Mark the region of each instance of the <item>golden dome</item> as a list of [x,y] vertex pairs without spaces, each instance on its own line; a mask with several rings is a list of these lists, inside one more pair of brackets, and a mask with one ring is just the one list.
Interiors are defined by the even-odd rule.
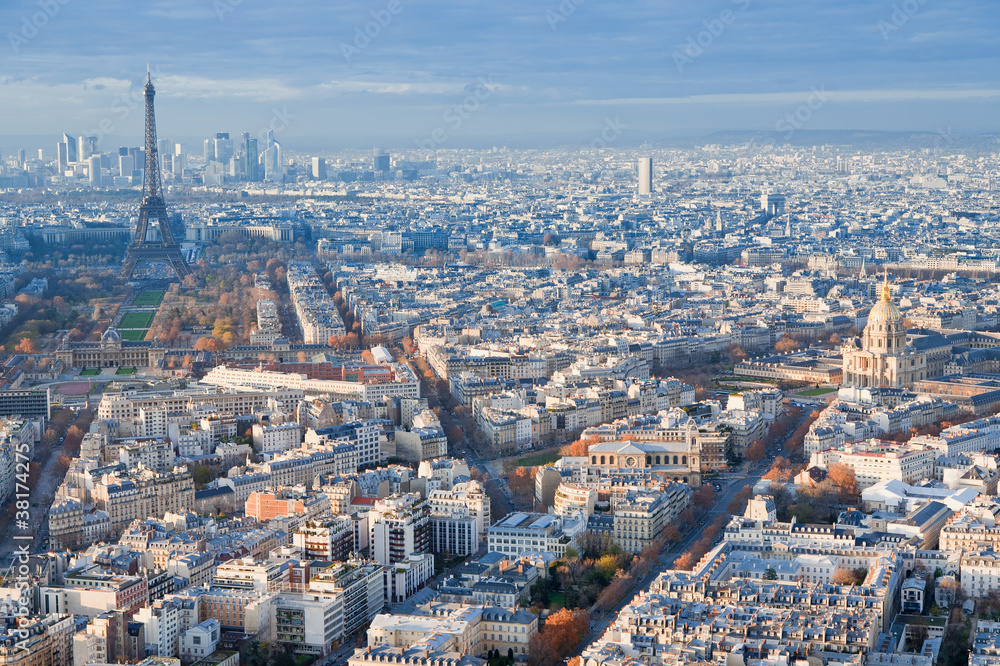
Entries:
[[889,284],[886,280],[883,284],[880,302],[871,308],[868,318],[868,324],[901,324],[903,319],[901,312],[897,306],[892,302]]

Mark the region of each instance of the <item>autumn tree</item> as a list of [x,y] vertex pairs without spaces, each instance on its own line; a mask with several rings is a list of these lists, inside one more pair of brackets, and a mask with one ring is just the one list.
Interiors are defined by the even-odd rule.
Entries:
[[726,347],[723,351],[724,359],[726,363],[734,365],[747,359],[748,356],[744,349],[738,345],[733,344]]
[[534,467],[529,467],[519,466],[510,473],[508,477],[508,485],[516,501],[523,506],[528,506],[533,496],[535,484],[534,477]]
[[715,503],[717,494],[713,487],[707,484],[703,484],[692,496],[692,500],[699,509],[706,511],[713,507]]
[[689,571],[693,568],[697,561],[693,553],[688,551],[679,556],[674,562],[673,569]]
[[587,456],[589,451],[587,443],[583,439],[578,439],[561,449],[560,452],[563,456],[574,457],[583,457]]
[[859,496],[859,488],[854,470],[850,467],[841,463],[837,463],[830,466],[828,470],[828,478],[832,482],[839,492],[844,501],[855,501]]
[[798,350],[800,347],[800,343],[788,334],[786,333],[774,344],[774,350],[778,353],[786,354]]
[[549,666],[557,664],[571,652],[588,634],[590,630],[589,616],[585,610],[577,610],[573,611],[563,608],[549,616],[541,630],[529,642],[528,666]]
[[833,583],[839,585],[853,585],[855,581],[855,577],[853,571],[849,569],[841,567],[836,569],[833,575],[832,580]]
[[16,351],[23,354],[33,354],[37,353],[37,348],[33,340],[29,337],[23,337],[18,343],[15,348]]
[[770,469],[763,477],[764,479],[781,483],[790,481],[792,476],[791,471],[791,463],[785,458],[779,455],[773,462]]
[[772,466],[767,473],[764,474],[762,479],[782,483],[787,482],[791,479],[791,475],[789,469],[784,469],[776,468]]
[[212,352],[221,351],[223,347],[221,343],[216,339],[212,337],[200,337],[196,342],[194,346],[194,350],[199,351],[210,351]]
[[695,516],[693,511],[689,506],[681,513],[680,518],[680,524],[688,527],[692,527],[695,522]]
[[676,543],[680,541],[681,535],[677,527],[672,524],[668,524],[663,530],[661,536],[665,542]]
[[727,506],[727,511],[732,515],[741,515],[745,512],[747,505],[753,494],[752,487],[748,484],[743,487],[734,497]]
[[800,461],[804,459],[804,451],[803,447],[805,435],[807,434],[812,424],[819,418],[820,413],[815,410],[809,414],[807,419],[798,426],[785,442],[784,449],[786,456],[793,460]]
[[766,453],[766,449],[762,440],[756,440],[746,449],[745,456],[746,459],[752,462],[757,462],[764,459]]

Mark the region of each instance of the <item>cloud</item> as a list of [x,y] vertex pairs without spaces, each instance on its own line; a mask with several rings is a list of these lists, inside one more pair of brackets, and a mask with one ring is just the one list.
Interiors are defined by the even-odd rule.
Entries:
[[[571,104],[608,106],[635,105],[680,105],[703,104],[713,105],[728,104],[762,105],[800,103],[802,99],[810,94],[810,89],[805,91],[772,93],[712,94],[665,98],[635,98],[574,100]],[[988,99],[1000,97],[1000,89],[971,89],[967,90],[848,90],[844,91],[832,90],[825,91],[837,102],[901,102],[923,100],[941,100],[954,101],[974,99]]]
[[[626,3],[556,0],[398,0],[401,9],[385,19],[390,0],[303,0],[291,4],[264,0],[103,0],[99,4],[70,0],[21,49],[0,51],[5,78],[0,78],[0,118],[12,133],[53,133],[92,122],[109,108],[116,97],[142,82],[147,60],[157,68],[158,100],[195,134],[215,128],[258,124],[276,103],[297,107],[298,124],[287,131],[349,132],[347,123],[330,124],[331,112],[359,127],[418,133],[466,95],[481,77],[492,77],[497,84],[484,113],[475,120],[502,137],[500,128],[536,132],[559,131],[567,125],[600,125],[602,113],[621,112],[643,119],[632,126],[659,132],[708,121],[724,127],[774,124],[770,117],[753,115],[761,107],[800,104],[812,86],[823,86],[834,94],[822,120],[878,129],[901,118],[885,118],[885,105],[911,103],[908,120],[982,128],[996,125],[1000,59],[994,46],[1000,36],[995,4],[986,0],[927,3],[900,22],[892,2],[805,0],[716,0],[708,4],[673,0],[636,0]],[[16,31],[38,8],[37,0],[10,0],[0,3],[0,34]],[[695,61],[678,72],[672,56],[692,43],[705,43]],[[360,52],[346,59],[342,50],[367,28],[373,34]],[[884,38],[879,23],[896,20],[900,25]],[[723,11],[733,15],[719,30]],[[382,18],[377,31],[368,25]]]

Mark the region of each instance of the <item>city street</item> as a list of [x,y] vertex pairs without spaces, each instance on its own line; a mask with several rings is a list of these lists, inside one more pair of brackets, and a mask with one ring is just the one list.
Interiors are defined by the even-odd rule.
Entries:
[[[675,560],[690,548],[701,536],[705,527],[720,515],[729,515],[727,508],[738,492],[746,485],[754,486],[763,477],[795,428],[791,428],[788,435],[779,442],[771,444],[766,458],[754,464],[745,463],[740,470],[727,475],[718,481],[722,489],[717,495],[716,504],[699,521],[696,526],[678,525],[679,530],[684,534],[685,530],[689,530],[673,548],[660,554],[658,559],[659,567],[655,568],[635,585],[633,589],[612,611],[591,619],[592,628],[590,633],[572,654],[579,655],[588,645],[597,640],[614,620],[622,608],[631,602],[640,591],[647,590],[652,581],[661,571],[671,568]],[[808,418],[804,415],[796,424],[796,428]]]

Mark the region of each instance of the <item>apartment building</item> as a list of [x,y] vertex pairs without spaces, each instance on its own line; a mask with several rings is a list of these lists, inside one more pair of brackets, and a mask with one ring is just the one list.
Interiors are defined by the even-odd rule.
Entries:
[[690,502],[690,495],[674,487],[672,492],[662,492],[654,489],[644,490],[638,489],[628,491],[623,498],[613,504],[613,538],[623,549],[633,552],[638,552],[654,543],[661,535],[665,526],[677,522],[681,513],[686,509]]
[[897,480],[909,484],[915,484],[922,480],[933,477],[934,462],[939,454],[936,450],[920,446],[900,445],[873,439],[862,443],[848,444],[836,449],[827,449],[813,453],[810,457],[810,465],[826,469],[835,464],[843,464],[853,469],[860,489],[862,490],[882,481]]
[[171,472],[156,472],[143,468],[125,473],[119,472],[103,476],[90,493],[96,506],[109,515],[112,534],[121,534],[135,519],[144,519],[149,516],[162,516],[168,512],[179,513],[186,511],[194,504],[194,484],[187,466],[174,468]]
[[378,564],[389,565],[403,561],[412,553],[426,553],[430,551],[431,524],[429,504],[417,494],[410,493],[399,495],[393,495],[376,501],[368,513],[370,536],[369,540],[372,557]]
[[584,531],[587,522],[572,518],[562,518],[545,514],[513,513],[488,528],[488,551],[515,555],[520,555],[526,553],[551,552],[561,557],[569,545],[576,546],[576,540]]
[[310,520],[298,527],[292,536],[292,544],[301,549],[303,554],[306,558],[330,561],[347,561],[355,549],[355,522],[350,516],[335,516],[330,518]]
[[335,642],[341,640],[344,634],[344,599],[342,594],[325,595],[306,592],[293,593],[288,592],[275,596],[271,609],[275,641],[292,646],[296,653],[320,656],[329,654]]
[[343,597],[344,617],[344,633],[350,635],[372,620],[382,610],[384,603],[384,582],[383,567],[375,563],[358,560],[350,560],[342,563],[336,563],[323,570],[314,572],[309,582],[308,591],[320,594],[335,594]]
[[256,561],[252,556],[238,560],[232,560],[218,564],[213,579],[212,588],[242,591],[253,591],[261,595],[280,592],[289,588],[289,571],[287,562],[268,560]]
[[475,518],[478,523],[478,538],[484,539],[488,528],[491,523],[491,501],[482,484],[473,480],[451,484],[449,489],[433,490],[428,493],[427,501],[429,509],[432,514],[460,517],[470,516]]
[[97,418],[101,420],[132,421],[139,419],[142,411],[161,411],[169,413],[186,412],[190,406],[202,404],[211,405],[219,415],[250,414],[267,409],[269,402],[274,401],[293,407],[303,400],[302,389],[276,388],[271,390],[233,389],[221,389],[213,386],[197,385],[186,389],[154,391],[128,391],[121,393],[104,393],[98,408]]

